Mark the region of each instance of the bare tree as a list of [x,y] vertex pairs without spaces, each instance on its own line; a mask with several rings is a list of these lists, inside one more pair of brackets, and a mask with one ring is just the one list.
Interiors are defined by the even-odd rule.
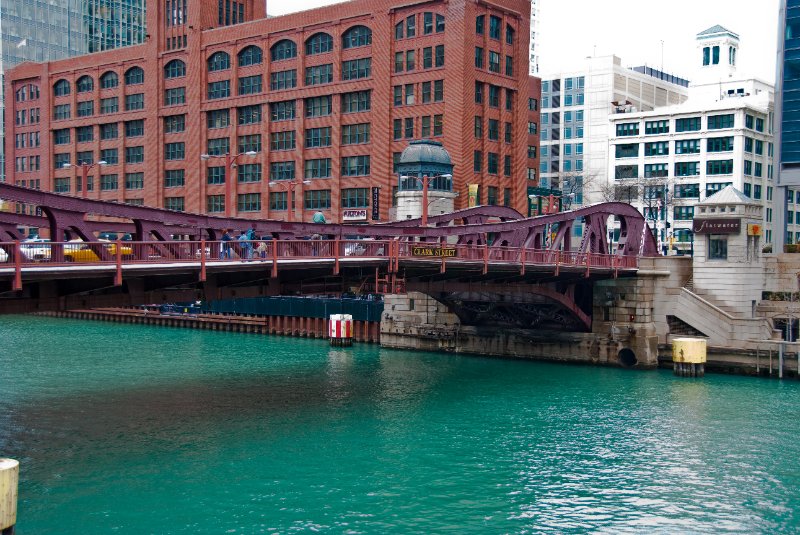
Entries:
[[599,179],[599,174],[595,171],[562,171],[553,175],[550,179],[554,189],[560,189],[562,197],[564,197],[563,203],[565,208],[569,209],[576,205],[584,204],[584,199],[587,193],[595,190],[601,181]]

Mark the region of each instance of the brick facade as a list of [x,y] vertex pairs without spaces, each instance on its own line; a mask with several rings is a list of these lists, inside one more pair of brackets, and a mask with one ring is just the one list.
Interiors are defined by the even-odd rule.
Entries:
[[[531,92],[528,68],[529,1],[523,0],[440,0],[404,6],[384,0],[360,0],[268,19],[256,0],[241,1],[246,22],[227,26],[219,20],[218,3],[189,0],[185,12],[177,0],[148,4],[148,41],[141,45],[42,64],[25,63],[6,73],[6,94],[11,96],[24,87],[38,86],[38,97],[10,100],[6,119],[7,177],[16,184],[102,199],[201,212],[286,220],[290,179],[298,198],[292,218],[307,221],[320,209],[329,221],[339,222],[342,208],[366,208],[368,219],[373,220],[373,188],[379,188],[378,219],[387,221],[397,180],[392,162],[413,138],[430,137],[441,140],[453,159],[457,209],[467,206],[467,184],[481,184],[481,205],[489,202],[489,188],[495,188],[497,205],[507,198],[515,209],[527,214],[528,168],[538,169],[528,158],[527,146],[539,143],[528,132]],[[90,156],[93,162],[107,161],[88,170],[89,191],[76,191],[82,168],[74,165]],[[356,91],[369,96],[369,108],[356,112]],[[253,149],[258,154],[225,161],[226,149],[233,155]],[[17,124],[18,115],[31,116],[31,109],[38,109],[38,120]],[[476,66],[476,47],[482,48],[482,67]],[[204,159],[200,156],[216,149],[220,157]],[[210,70],[210,59],[219,52],[217,67]],[[477,18],[483,16],[483,29],[479,34]],[[477,85],[483,100],[476,104]],[[287,165],[294,161],[294,179]]]

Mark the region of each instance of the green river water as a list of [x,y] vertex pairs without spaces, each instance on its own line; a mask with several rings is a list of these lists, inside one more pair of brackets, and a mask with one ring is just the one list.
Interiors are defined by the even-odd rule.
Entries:
[[351,349],[331,348],[326,341],[17,316],[0,317],[0,454],[22,462],[17,534],[278,533],[800,533],[800,382],[718,375],[697,379],[674,378],[669,371],[647,372],[381,349],[364,343]]

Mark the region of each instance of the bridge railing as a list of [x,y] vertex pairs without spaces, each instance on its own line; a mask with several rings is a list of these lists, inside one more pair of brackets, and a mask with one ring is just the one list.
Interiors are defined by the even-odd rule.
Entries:
[[107,241],[85,242],[0,242],[0,267],[6,262],[21,266],[47,264],[54,265],[78,263],[89,264],[142,264],[190,262],[271,261],[282,259],[345,259],[349,257],[373,258],[392,257],[409,261],[444,257],[446,261],[477,262],[485,264],[500,263],[521,266],[552,265],[607,269],[637,269],[638,257],[541,249],[463,244],[452,245],[435,243],[392,240],[363,240],[310,240],[194,241],[135,242],[131,241],[111,242]]

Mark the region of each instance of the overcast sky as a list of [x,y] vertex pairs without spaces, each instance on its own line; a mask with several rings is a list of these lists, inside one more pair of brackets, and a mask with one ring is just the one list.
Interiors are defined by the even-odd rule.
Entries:
[[[615,54],[621,58],[624,66],[646,65],[658,68],[662,66],[662,39],[664,70],[691,80],[699,56],[695,48],[695,34],[718,23],[741,37],[737,69],[741,75],[758,77],[770,83],[774,83],[777,30],[778,0],[670,0],[666,2],[651,0],[539,0],[540,22],[538,35],[541,73],[555,72],[587,56]],[[335,0],[267,0],[267,10],[270,15],[279,15],[335,3]]]

